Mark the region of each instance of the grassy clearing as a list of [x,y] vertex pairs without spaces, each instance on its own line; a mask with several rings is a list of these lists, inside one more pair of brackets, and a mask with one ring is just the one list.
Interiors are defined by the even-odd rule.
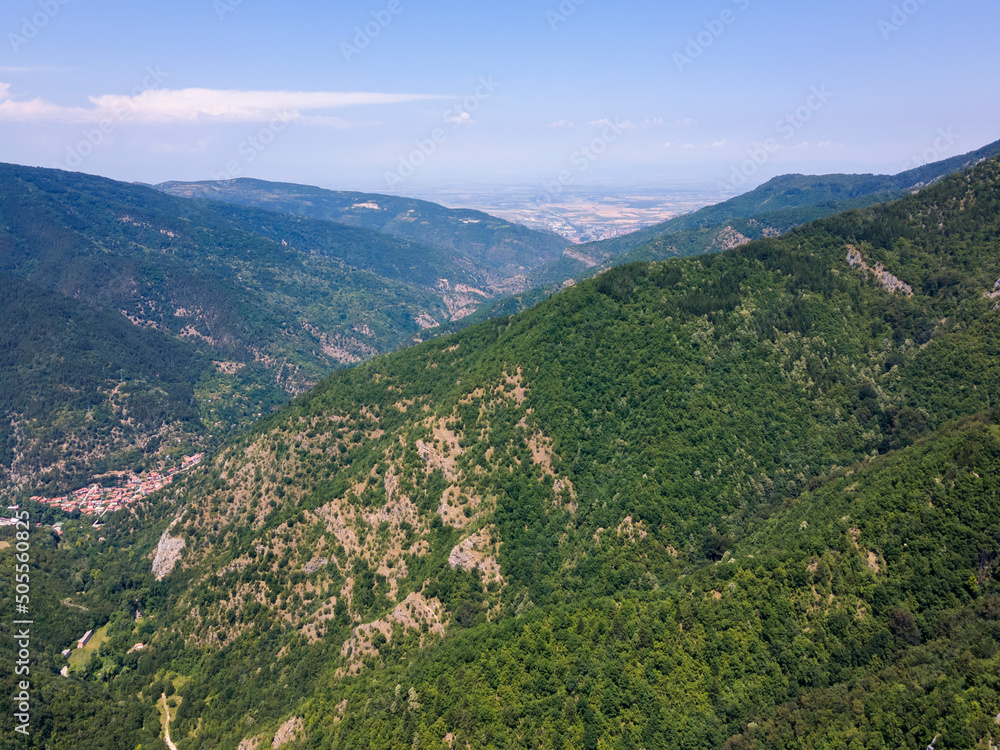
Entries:
[[96,631],[84,648],[74,648],[68,659],[71,671],[85,668],[91,657],[108,638],[108,626],[104,626]]

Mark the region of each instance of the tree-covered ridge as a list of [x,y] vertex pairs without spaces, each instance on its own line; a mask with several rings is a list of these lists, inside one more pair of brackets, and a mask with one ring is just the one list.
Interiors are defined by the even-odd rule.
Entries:
[[[480,747],[925,748],[937,735],[938,747],[985,748],[1000,735],[995,717],[1000,708],[997,645],[1000,635],[998,489],[992,468],[1000,457],[1000,431],[988,419],[955,426],[931,440],[857,470],[841,470],[795,498],[715,563],[651,593],[621,592],[604,600],[573,600],[456,635],[419,660],[386,659],[387,667],[346,683],[334,682],[310,702],[314,732],[336,747],[398,747],[419,736],[420,747],[442,747],[443,732]],[[636,540],[621,537],[609,540],[625,555]],[[347,701],[339,717],[321,709]],[[412,689],[418,705],[414,710],[404,700]]]
[[[6,165],[3,198],[5,269],[66,294],[112,305],[133,304],[126,311],[161,325],[172,325],[174,317],[190,317],[194,305],[211,305],[196,323],[214,327],[206,334],[222,342],[261,346],[259,327],[269,328],[265,335],[284,338],[272,329],[290,325],[288,299],[303,291],[349,291],[363,309],[393,294],[410,318],[380,323],[393,340],[363,342],[381,351],[420,329],[420,315],[448,317],[445,301],[436,288],[442,278],[452,285],[475,283],[476,277],[457,264],[451,253],[361,229],[246,208],[175,198],[151,189],[87,176]],[[372,315],[344,305],[331,305],[355,327],[371,324]],[[343,335],[357,337],[357,331],[343,325]]]
[[[187,259],[196,248],[226,261],[246,250],[247,235],[264,237],[278,243],[282,248],[267,247],[264,243],[251,244],[252,249],[276,263],[293,256],[296,251],[321,255],[359,269],[371,271],[393,279],[403,278],[431,288],[442,277],[453,283],[474,283],[485,278],[461,249],[444,248],[338,222],[237,205],[221,206],[215,201],[180,199],[149,187],[75,173],[0,164],[6,180],[10,215],[32,229],[16,209],[19,200],[22,212],[47,210],[52,218],[84,233],[96,244],[118,249],[125,243],[150,240],[150,245]],[[122,226],[106,221],[111,212]]]
[[[98,568],[122,579],[120,598],[140,599],[157,620],[148,665],[130,664],[125,646],[141,637],[132,623],[115,621],[122,649],[110,649],[91,670],[117,696],[147,695],[171,671],[183,700],[171,732],[180,747],[233,747],[242,739],[267,743],[282,723],[302,716],[301,747],[914,748],[985,748],[998,740],[997,629],[997,396],[1000,391],[996,281],[1000,276],[1000,161],[993,160],[893,204],[836,216],[720,255],[623,266],[565,290],[535,308],[339,372],[229,444],[137,518],[119,518],[105,532],[110,544],[80,540]],[[185,542],[175,568],[157,583],[147,567],[163,533]],[[125,537],[132,543],[129,560],[113,548]],[[87,597],[109,592],[95,583]]]
[[174,338],[157,329],[137,327],[123,316],[54,293],[16,277],[0,274],[0,383],[0,496],[9,501],[15,495],[53,495],[83,486],[96,474],[123,470],[138,471],[159,466],[199,447],[218,445],[236,426],[246,425],[288,398],[262,366],[253,364],[230,370],[217,360],[218,352],[203,342]]
[[211,199],[357,226],[460,252],[467,265],[484,273],[487,285],[510,292],[522,290],[525,277],[529,272],[559,257],[569,242],[555,233],[539,231],[505,221],[480,211],[448,208],[427,201],[379,194],[327,190],[308,186],[241,178],[233,180],[194,183],[168,182],[155,187],[173,195]]

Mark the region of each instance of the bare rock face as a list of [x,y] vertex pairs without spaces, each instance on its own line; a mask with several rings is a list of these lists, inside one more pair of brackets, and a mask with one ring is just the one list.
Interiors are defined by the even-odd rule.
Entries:
[[259,750],[260,744],[260,738],[246,738],[241,741],[239,745],[237,750]]
[[319,557],[321,558],[315,558],[311,560],[305,565],[303,569],[306,574],[310,574],[326,566],[329,562],[327,558]]
[[864,259],[860,251],[851,245],[847,247],[847,261],[852,268],[858,268],[866,274],[873,274],[878,282],[890,293],[900,293],[908,297],[912,297],[914,293],[912,287],[899,279],[884,268],[881,263],[876,263],[874,267],[870,266]]
[[449,565],[453,568],[461,568],[471,571],[478,568],[487,582],[494,581],[503,582],[500,566],[496,557],[498,544],[494,541],[493,534],[494,528],[489,526],[466,538],[453,548],[449,556]]
[[470,571],[477,567],[482,558],[481,550],[489,544],[489,539],[487,535],[479,533],[467,538],[454,547],[449,556],[449,565],[453,568],[462,568]]
[[297,739],[304,727],[304,723],[302,717],[294,717],[283,724],[276,733],[272,745],[272,750],[274,750]]
[[170,537],[168,528],[160,538],[152,565],[152,571],[156,579],[161,580],[169,574],[177,563],[186,544],[185,540],[180,537]]

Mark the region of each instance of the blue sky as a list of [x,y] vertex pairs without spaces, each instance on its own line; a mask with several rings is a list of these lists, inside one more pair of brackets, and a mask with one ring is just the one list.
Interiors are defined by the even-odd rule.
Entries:
[[893,171],[974,149],[1000,138],[1000,44],[1000,6],[993,0],[815,0],[723,0],[682,2],[610,0],[365,0],[361,2],[234,0],[8,0],[0,29],[0,161],[71,169],[133,181],[191,180],[243,176],[400,193],[437,183],[546,183],[571,173],[575,184],[606,181],[628,184],[687,182],[744,187],[784,172]]

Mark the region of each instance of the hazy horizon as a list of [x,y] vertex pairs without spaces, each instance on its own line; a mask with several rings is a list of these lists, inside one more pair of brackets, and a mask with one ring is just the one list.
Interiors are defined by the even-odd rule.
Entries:
[[996,139],[1000,109],[993,78],[1000,56],[991,38],[1000,10],[984,1],[947,5],[918,0],[811,4],[726,0],[669,7],[647,2],[603,3],[593,0],[521,0],[485,10],[450,1],[416,6],[404,0],[373,0],[349,9],[305,2],[275,8],[255,0],[183,0],[160,8],[127,1],[17,0],[9,14],[0,59],[0,119],[6,132],[0,160],[151,183],[244,177],[408,195],[447,185],[557,184],[561,187],[663,183],[726,186],[739,193],[781,173],[895,172],[978,148]]

